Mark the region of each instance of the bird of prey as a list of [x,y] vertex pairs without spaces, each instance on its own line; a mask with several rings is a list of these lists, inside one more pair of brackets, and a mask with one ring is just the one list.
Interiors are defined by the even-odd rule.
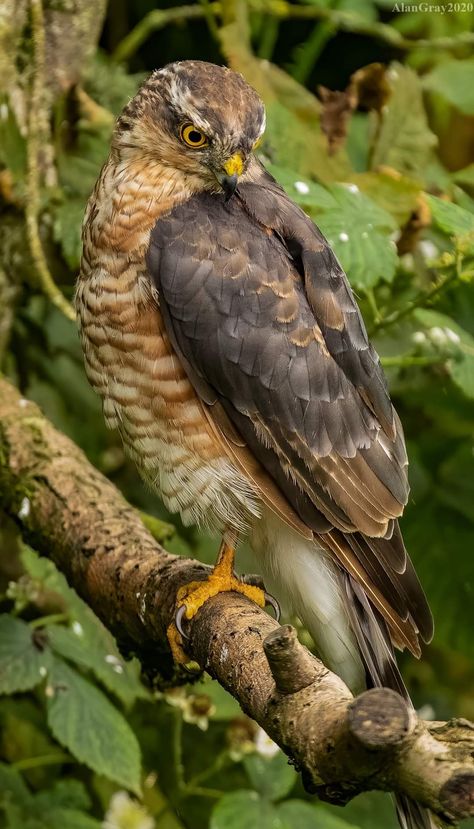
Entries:
[[[369,340],[348,280],[324,236],[257,160],[254,151],[265,129],[265,110],[259,97],[240,75],[226,68],[199,61],[181,61],[157,70],[147,79],[117,120],[109,155],[88,204],[83,229],[83,253],[76,302],[87,373],[92,386],[101,395],[106,422],[120,431],[127,451],[171,512],[179,512],[184,524],[208,525],[223,535],[216,568],[206,581],[189,584],[177,597],[179,629],[213,595],[222,590],[239,590],[263,606],[264,592],[235,578],[233,570],[234,547],[242,537],[249,539],[268,589],[306,624],[326,665],[342,677],[355,694],[368,686],[388,686],[406,694],[394,657],[393,645],[420,655],[419,640],[430,641],[433,627],[430,610],[402,540],[398,522],[408,497],[407,460],[401,424],[390,400],[379,359]],[[401,798],[398,809],[401,826],[428,827],[431,819],[423,809]],[[169,635],[178,654],[176,630]]]

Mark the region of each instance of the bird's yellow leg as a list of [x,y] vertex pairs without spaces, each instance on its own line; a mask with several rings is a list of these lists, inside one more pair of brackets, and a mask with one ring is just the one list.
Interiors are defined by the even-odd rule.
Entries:
[[247,584],[239,579],[234,574],[235,547],[237,539],[235,535],[229,533],[223,538],[216,563],[210,575],[204,580],[191,582],[178,590],[177,597],[177,611],[176,622],[170,625],[167,632],[169,642],[175,661],[182,664],[188,661],[183,647],[183,640],[181,634],[177,628],[180,624],[180,617],[191,620],[208,600],[219,593],[233,591],[244,595],[260,607],[264,608],[268,598],[263,589],[254,585]]
[[235,537],[231,541],[223,539],[215,566],[207,579],[203,581],[195,581],[180,588],[177,595],[177,607],[185,606],[184,618],[190,620],[208,600],[219,593],[231,591],[241,593],[260,607],[265,607],[265,592],[259,587],[244,583],[234,575]]

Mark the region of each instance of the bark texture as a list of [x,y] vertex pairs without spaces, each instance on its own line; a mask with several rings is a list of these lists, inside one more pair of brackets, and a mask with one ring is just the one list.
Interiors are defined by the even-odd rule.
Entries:
[[[385,688],[368,691],[354,699],[344,683],[299,643],[291,626],[279,626],[274,619],[239,595],[226,593],[209,600],[189,625],[188,653],[237,699],[243,708],[281,746],[302,773],[306,787],[330,802],[343,804],[363,790],[379,789],[403,793],[421,802],[450,824],[474,814],[474,725],[461,719],[447,723],[421,722],[398,694]],[[23,535],[38,551],[50,557],[126,649],[135,651],[148,671],[172,678],[172,666],[165,632],[173,617],[175,592],[180,585],[205,574],[206,568],[198,563],[169,554],[151,536],[136,511],[129,506],[114,486],[89,464],[82,452],[43,417],[37,406],[21,398],[17,390],[0,377],[0,508],[17,522]],[[30,509],[19,509],[27,497]]]

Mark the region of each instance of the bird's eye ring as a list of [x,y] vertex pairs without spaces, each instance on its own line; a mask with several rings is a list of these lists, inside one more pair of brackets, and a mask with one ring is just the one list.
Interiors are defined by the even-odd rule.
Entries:
[[206,135],[198,129],[193,124],[187,123],[181,126],[180,136],[184,143],[193,148],[200,148],[204,146],[208,143],[208,139]]

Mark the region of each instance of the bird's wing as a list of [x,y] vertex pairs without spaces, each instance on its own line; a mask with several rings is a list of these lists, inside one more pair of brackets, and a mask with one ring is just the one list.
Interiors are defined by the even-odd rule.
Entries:
[[[147,258],[149,270],[158,290],[161,310],[168,333],[195,389],[217,420],[227,419],[274,481],[305,524],[329,543],[325,544],[388,615],[395,576],[406,569],[404,544],[390,542],[407,497],[406,457],[401,429],[390,402],[376,355],[368,344],[363,325],[345,277],[322,235],[269,178],[266,185],[242,185],[239,196],[226,204],[220,196],[202,193],[176,208],[154,226]],[[410,610],[399,589],[391,623],[401,641],[416,650]],[[355,551],[347,540],[352,536],[363,539]],[[385,575],[386,550],[390,550],[389,577]]]

